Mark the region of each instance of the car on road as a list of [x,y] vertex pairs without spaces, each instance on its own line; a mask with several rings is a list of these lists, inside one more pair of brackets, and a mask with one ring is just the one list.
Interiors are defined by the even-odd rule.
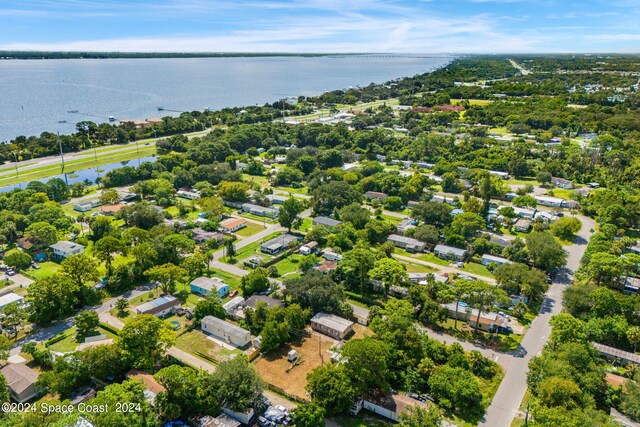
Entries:
[[13,276],[17,273],[11,268],[7,268],[6,270],[6,274],[9,276]]

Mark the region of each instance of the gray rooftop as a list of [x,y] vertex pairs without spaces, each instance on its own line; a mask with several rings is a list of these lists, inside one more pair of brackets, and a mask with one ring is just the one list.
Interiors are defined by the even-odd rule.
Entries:
[[227,286],[225,282],[218,278],[203,277],[199,277],[194,279],[190,284],[206,290],[211,291],[215,288],[217,290],[221,289],[222,287]]
[[404,236],[394,234],[389,236],[388,240],[392,242],[401,242],[410,245],[419,246],[423,246],[426,244],[425,243],[416,239]]
[[74,250],[76,250],[80,248],[84,248],[84,246],[77,243],[72,242],[68,241],[58,241],[58,242],[50,246],[50,248],[60,250],[58,251],[65,252],[65,253]]
[[318,217],[313,218],[312,222],[315,223],[330,227],[334,227],[342,223],[342,222],[329,217],[322,216],[318,216]]
[[324,313],[318,313],[310,320],[326,327],[337,331],[344,332],[348,329],[353,326],[354,323],[348,320],[338,316],[332,314]]
[[434,252],[439,253],[443,253],[445,254],[450,253],[454,254],[458,256],[462,256],[466,255],[467,251],[466,249],[457,248],[445,245],[436,245],[434,249]]
[[260,246],[271,249],[277,249],[282,247],[286,247],[291,242],[299,240],[296,236],[286,233],[269,240]]
[[236,335],[241,335],[250,332],[238,326],[223,320],[210,315],[203,317],[200,323],[212,325],[225,332]]

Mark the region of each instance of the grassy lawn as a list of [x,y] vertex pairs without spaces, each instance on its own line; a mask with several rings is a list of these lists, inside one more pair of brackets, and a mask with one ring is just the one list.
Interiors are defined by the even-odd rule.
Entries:
[[438,271],[434,268],[428,266],[400,261],[402,263],[406,266],[407,270],[407,272],[412,273],[420,273],[427,272],[425,273],[434,272]]
[[381,218],[394,224],[398,224],[399,223],[402,221],[402,218],[398,218],[398,217],[381,214],[380,216]]
[[[281,233],[276,232],[267,236],[260,241],[254,242],[242,248],[237,250],[236,254],[235,259],[241,261],[255,253],[259,251],[261,244],[279,235]],[[262,258],[270,258],[268,255],[260,253]]]
[[450,263],[450,261],[441,259],[431,253],[412,254],[404,250],[399,248],[395,248],[394,253],[407,257],[417,259],[423,261],[432,263],[443,266],[448,266]]
[[573,190],[564,189],[558,188],[554,188],[554,189],[549,191],[553,191],[554,197],[558,197],[563,199],[570,200],[572,199],[575,191]]
[[[48,348],[53,351],[62,353],[75,351],[76,347],[84,341],[78,342],[77,343],[75,334],[76,332],[76,327],[74,327],[57,336],[64,335],[65,337],[64,339],[49,346]],[[99,327],[97,330],[98,334],[95,335],[106,335],[107,338],[115,338],[116,336],[110,332],[106,330]]]
[[246,226],[242,228],[234,233],[235,234],[242,237],[248,237],[253,235],[265,229],[265,227],[251,222],[247,222]]
[[[287,257],[275,264],[281,277],[288,273],[293,273],[297,271],[300,264],[300,260],[304,258],[304,257],[298,254],[294,254]],[[288,275],[287,278],[291,278],[291,275]]]
[[470,262],[465,264],[465,266],[461,269],[467,272],[481,276],[492,278],[494,278],[494,276],[484,265],[474,262]]
[[248,213],[241,213],[240,216],[245,218],[250,219],[268,224],[273,224],[277,222],[277,220],[272,218],[264,217],[259,216]]
[[299,188],[285,187],[273,187],[271,188],[275,189],[289,193],[291,193],[303,195],[307,195],[308,193],[308,188],[303,186],[304,187]]
[[312,227],[312,219],[308,218],[304,218],[301,225],[299,229],[299,231],[307,233]]
[[232,350],[219,346],[214,342],[206,337],[208,336],[199,330],[195,329],[179,336],[176,341],[176,347],[188,352],[201,359],[207,361],[215,360],[220,361],[228,360],[234,356],[243,353],[239,350]]
[[34,280],[42,278],[46,278],[55,275],[60,268],[60,265],[54,262],[50,261],[47,261],[39,263],[40,269],[35,269],[31,268],[28,270],[23,272],[24,275]]

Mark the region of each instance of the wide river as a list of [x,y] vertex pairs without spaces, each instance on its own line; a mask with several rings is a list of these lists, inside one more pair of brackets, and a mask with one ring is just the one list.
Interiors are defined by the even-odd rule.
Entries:
[[[120,119],[143,119],[166,115],[175,115],[179,112],[236,106],[259,105],[288,97],[317,95],[325,91],[385,82],[394,79],[424,73],[445,65],[453,59],[448,56],[413,55],[365,55],[359,56],[200,58],[194,59],[104,59],[50,60],[0,60],[0,141],[8,141],[19,135],[38,135],[44,131],[56,131],[64,134],[74,132],[76,123],[83,120],[105,123],[110,115]],[[158,106],[175,112],[158,111]]]

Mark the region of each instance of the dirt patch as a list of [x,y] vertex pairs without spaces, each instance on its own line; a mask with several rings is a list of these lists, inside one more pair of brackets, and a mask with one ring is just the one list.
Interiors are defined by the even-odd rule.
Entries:
[[[331,363],[329,350],[337,342],[333,339],[312,331],[307,337],[293,343],[258,359],[255,363],[256,368],[265,382],[280,389],[285,393],[301,399],[308,399],[305,387],[307,374],[316,367],[321,366],[324,360],[325,365]],[[287,354],[292,349],[296,351],[301,359],[299,364],[287,371],[292,365],[287,359]]]

